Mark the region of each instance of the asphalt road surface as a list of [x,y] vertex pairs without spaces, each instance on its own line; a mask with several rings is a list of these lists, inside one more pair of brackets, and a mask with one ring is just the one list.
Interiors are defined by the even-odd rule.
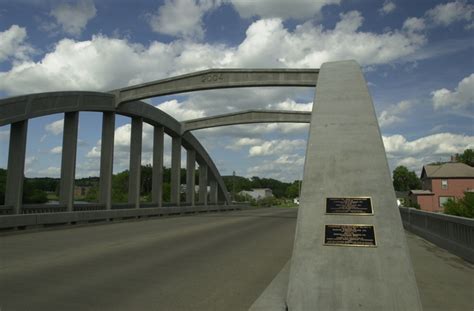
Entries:
[[[89,310],[163,310],[168,311],[193,310],[246,311],[280,271],[291,256],[296,220],[296,209],[271,208],[245,211],[194,215],[65,228],[44,231],[17,233],[0,236],[0,311],[46,310],[50,311]],[[425,311],[473,311],[474,266],[417,236],[407,232],[407,240],[410,251],[422,302]]]
[[247,310],[290,258],[292,251],[297,210],[272,208],[246,211],[196,215],[77,227],[0,236],[0,311],[39,310],[193,310]]

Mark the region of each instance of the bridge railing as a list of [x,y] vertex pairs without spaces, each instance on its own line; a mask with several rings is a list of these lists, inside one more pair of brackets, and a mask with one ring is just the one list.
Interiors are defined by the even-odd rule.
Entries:
[[446,249],[452,253],[459,256],[474,264],[474,219],[467,218],[437,213],[423,211],[411,208],[400,207],[400,213],[405,228],[410,231],[441,247]]
[[[197,213],[214,212],[240,210],[250,208],[250,206],[217,204],[215,205],[189,206],[148,207],[143,205],[144,208],[129,208],[126,204],[116,205],[118,207],[110,210],[105,209],[70,211],[60,211],[52,212],[46,209],[41,210],[31,206],[29,213],[5,215],[0,215],[0,229],[10,229],[31,227],[49,225],[82,223],[125,219],[134,218],[151,217]],[[65,209],[61,206],[56,206],[52,209]]]
[[[68,207],[64,204],[23,204],[20,209],[19,214],[38,214],[51,213],[66,212]],[[82,203],[73,205],[73,211],[89,211],[106,210],[106,205],[98,203]],[[115,203],[111,205],[111,210],[132,209],[136,208],[134,203]],[[209,203],[205,204],[199,203],[192,204],[183,202],[179,205],[183,207],[202,206],[207,206],[226,205],[226,202],[220,202],[213,204]],[[13,206],[6,206],[0,205],[0,215],[10,215],[14,214],[14,210]],[[141,202],[138,208],[154,208],[158,207],[156,203],[148,202]],[[160,207],[174,207],[176,204],[169,202],[163,202]]]

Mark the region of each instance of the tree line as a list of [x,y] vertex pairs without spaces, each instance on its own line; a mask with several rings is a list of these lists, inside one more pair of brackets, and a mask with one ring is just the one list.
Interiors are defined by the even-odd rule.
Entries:
[[[299,193],[299,185],[301,181],[295,181],[291,183],[281,181],[271,178],[261,178],[256,176],[249,178],[238,176],[223,176],[223,180],[230,194],[238,197],[238,193],[243,190],[250,190],[256,188],[270,188],[276,198],[286,198],[291,199],[297,197]],[[39,178],[24,178],[23,203],[27,204],[34,203],[45,203],[49,200],[57,200],[59,194],[60,178],[41,177]],[[129,169],[112,175],[112,201],[115,203],[124,203],[128,201]],[[99,177],[88,177],[75,180],[75,186],[78,186],[87,188],[86,195],[75,198],[77,199],[89,202],[98,202],[99,192]],[[140,195],[143,202],[151,202],[152,180],[152,165],[145,165],[141,167]],[[171,187],[171,169],[163,166],[163,201],[167,203],[170,199]],[[5,195],[6,175],[7,171],[4,169],[0,169],[0,204],[4,204]],[[186,184],[186,169],[182,167],[180,175],[182,184]],[[195,170],[195,184],[199,185],[199,170]]]
[[[271,189],[276,199],[292,199],[299,196],[299,192],[301,181],[284,182],[271,178],[262,178],[255,176],[249,178],[231,175],[223,177],[224,182],[233,199],[239,201],[249,199],[238,195],[243,190],[249,190],[257,188],[267,188]],[[42,178],[24,178],[23,203],[45,203],[49,200],[56,199],[59,193],[60,182],[59,178],[40,177]],[[403,166],[397,166],[393,172],[393,186],[396,191],[405,191],[421,189],[421,182],[416,173]],[[128,187],[129,171],[125,170],[112,176],[112,202],[117,203],[123,203],[128,201]],[[474,217],[474,195],[467,195],[461,200],[451,200],[446,204],[445,212],[454,215],[469,217]],[[98,202],[99,188],[99,177],[88,177],[75,180],[75,185],[89,188],[87,194],[79,199],[90,202]],[[141,166],[140,196],[143,202],[151,202],[152,180],[152,165]],[[169,202],[171,189],[170,183],[171,179],[171,169],[163,166],[163,202]],[[461,154],[455,154],[454,160],[474,167],[474,149],[467,149]],[[0,204],[4,204],[5,196],[6,175],[7,171],[0,168]],[[180,173],[181,177],[181,184],[186,184],[186,169],[182,168]],[[199,170],[195,171],[195,182],[197,186],[199,179]],[[276,200],[269,200],[268,204],[273,204]],[[447,162],[438,162],[430,164],[442,164]]]

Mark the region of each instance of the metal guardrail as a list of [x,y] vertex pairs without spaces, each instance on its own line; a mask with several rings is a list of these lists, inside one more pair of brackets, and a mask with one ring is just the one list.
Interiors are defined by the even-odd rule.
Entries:
[[424,211],[411,208],[400,207],[400,213],[405,228],[410,231],[468,261],[474,264],[474,219]]
[[[239,210],[245,209],[250,207],[239,205],[209,205],[205,206],[181,207],[151,207],[135,209],[127,208],[123,208],[108,210],[103,209],[99,210],[64,212],[34,213],[11,215],[0,215],[0,229],[6,229],[23,228],[31,226],[78,223],[82,223],[120,219],[160,216],[174,215],[194,213],[213,212]],[[36,207],[32,206],[31,211]],[[122,206],[127,207],[126,204]]]

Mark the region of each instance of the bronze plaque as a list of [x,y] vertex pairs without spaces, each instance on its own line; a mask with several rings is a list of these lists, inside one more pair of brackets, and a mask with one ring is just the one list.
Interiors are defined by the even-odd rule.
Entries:
[[370,197],[350,197],[346,198],[326,198],[326,214],[366,215],[373,215],[373,211]]
[[348,224],[350,225],[342,224],[332,224],[330,225],[325,225],[324,245],[347,246],[370,247],[375,247],[376,243],[374,225]]

